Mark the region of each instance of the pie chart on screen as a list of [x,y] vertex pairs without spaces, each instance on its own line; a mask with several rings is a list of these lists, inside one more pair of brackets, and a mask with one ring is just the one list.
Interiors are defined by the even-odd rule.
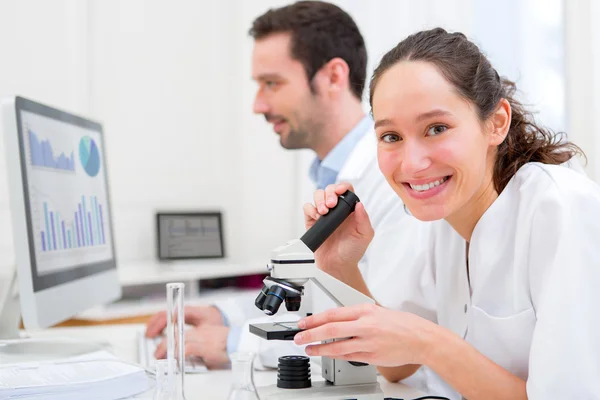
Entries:
[[94,140],[88,136],[84,136],[80,141],[79,146],[79,156],[82,166],[85,171],[90,177],[94,177],[98,174],[100,167],[100,157],[98,148]]

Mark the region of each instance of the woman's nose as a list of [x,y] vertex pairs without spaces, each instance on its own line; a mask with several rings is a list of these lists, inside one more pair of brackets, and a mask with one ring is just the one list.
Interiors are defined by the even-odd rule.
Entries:
[[402,173],[405,175],[413,175],[426,169],[431,165],[430,151],[426,145],[426,144],[418,142],[412,142],[406,141],[403,151],[400,168]]

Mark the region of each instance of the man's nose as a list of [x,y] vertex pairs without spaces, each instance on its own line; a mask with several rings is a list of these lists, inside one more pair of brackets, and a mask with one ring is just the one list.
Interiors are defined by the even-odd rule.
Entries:
[[253,112],[257,114],[264,114],[268,113],[270,108],[269,107],[268,103],[264,100],[260,93],[257,93],[254,100],[253,107]]

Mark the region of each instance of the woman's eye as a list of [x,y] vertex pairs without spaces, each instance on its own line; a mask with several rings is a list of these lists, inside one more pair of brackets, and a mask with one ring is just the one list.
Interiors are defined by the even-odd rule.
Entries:
[[396,142],[400,140],[399,136],[397,134],[387,133],[381,136],[381,140],[386,143],[391,143]]
[[432,126],[428,129],[427,134],[429,136],[434,136],[438,135],[442,133],[449,128],[443,125],[435,125],[433,126]]

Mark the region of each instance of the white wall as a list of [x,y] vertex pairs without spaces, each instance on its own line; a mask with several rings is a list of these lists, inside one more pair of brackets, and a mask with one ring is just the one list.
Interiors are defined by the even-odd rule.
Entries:
[[227,251],[231,258],[248,261],[266,259],[269,249],[291,237],[291,206],[293,202],[293,157],[283,151],[265,123],[251,114],[251,94],[248,44],[245,32],[249,23],[241,7],[227,7],[221,2],[176,1],[129,1],[91,2],[90,63],[93,78],[91,93],[93,112],[104,121],[108,137],[115,225],[121,260],[152,257],[154,253],[154,211],[160,209],[221,209],[225,212]]
[[536,112],[535,116],[538,121],[556,131],[566,130],[565,64],[564,28],[563,17],[564,11],[563,0],[505,0],[502,7],[498,7],[498,3],[487,1],[476,1],[473,35],[474,39],[484,51],[500,75],[508,77],[518,85],[520,99],[532,110]]
[[568,131],[572,140],[582,148],[587,157],[586,173],[597,182],[600,182],[600,163],[598,159],[600,155],[600,123],[598,118],[600,114],[600,27],[597,22],[600,18],[600,3],[595,0],[565,1],[565,41],[567,45],[566,64],[567,89]]

